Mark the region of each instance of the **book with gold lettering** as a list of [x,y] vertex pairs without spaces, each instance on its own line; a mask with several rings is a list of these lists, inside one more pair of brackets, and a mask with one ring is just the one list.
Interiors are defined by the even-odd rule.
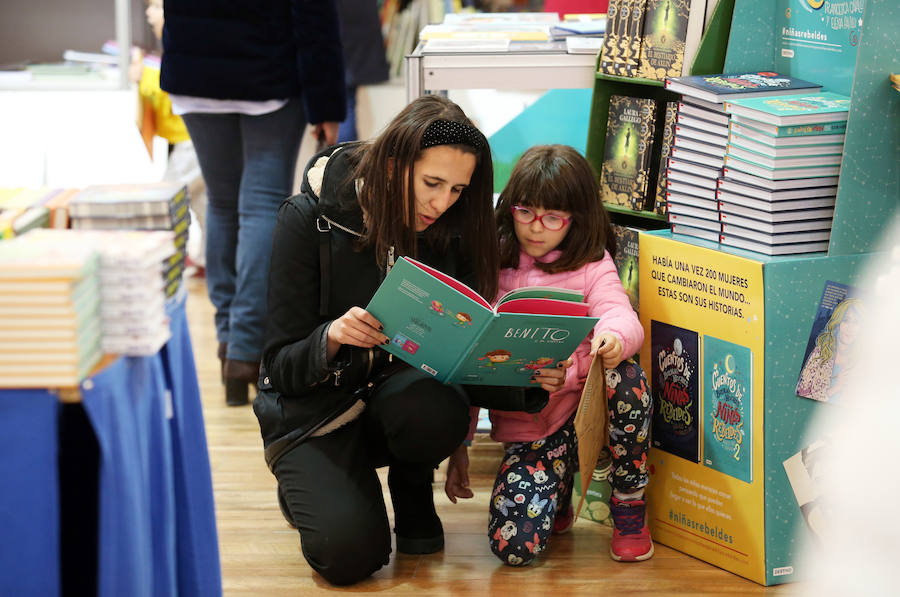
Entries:
[[605,203],[626,207],[639,211],[643,209],[650,175],[650,159],[655,129],[656,103],[653,99],[614,95],[609,99],[609,111],[603,161],[601,166],[600,189],[601,198]]
[[537,369],[551,367],[568,358],[591,331],[599,318],[588,316],[588,306],[582,294],[570,290],[548,287],[526,287],[511,291],[499,298],[494,306],[463,283],[411,258],[401,257],[392,268],[365,309],[383,324],[383,333],[392,340],[383,349],[444,383],[532,387],[531,377]]
[[704,419],[703,464],[708,467],[748,483],[752,482],[752,426],[751,422],[752,408],[752,351],[747,347],[706,335],[703,340],[703,415]]

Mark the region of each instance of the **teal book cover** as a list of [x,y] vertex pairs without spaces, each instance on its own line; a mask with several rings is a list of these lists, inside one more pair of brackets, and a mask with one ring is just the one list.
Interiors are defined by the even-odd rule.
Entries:
[[762,98],[744,98],[726,101],[725,106],[726,112],[757,119],[763,122],[781,126],[795,124],[805,124],[807,119],[815,119],[819,122],[846,121],[850,103],[850,97],[830,92],[820,92],[815,94],[801,94]]
[[383,333],[392,340],[384,349],[442,382],[485,385],[532,386],[531,377],[536,369],[555,366],[557,362],[568,358],[592,329],[598,318],[587,316],[588,307],[580,294],[557,288],[530,287],[512,291],[500,299],[496,308],[474,291],[451,277],[409,258],[400,258],[365,308],[384,325]]
[[830,0],[776,0],[775,69],[822,84],[825,89],[849,95],[853,79],[865,3],[864,1]]
[[703,464],[708,467],[748,483],[752,482],[752,424],[752,353],[749,348],[710,336],[705,336],[703,340],[703,419]]

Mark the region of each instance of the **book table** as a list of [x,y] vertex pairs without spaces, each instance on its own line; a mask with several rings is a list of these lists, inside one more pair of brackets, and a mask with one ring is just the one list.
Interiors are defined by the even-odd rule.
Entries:
[[0,565],[0,595],[29,595],[94,594],[105,597],[159,595],[214,596],[222,593],[211,476],[198,384],[185,311],[184,289],[167,306],[173,336],[157,354],[145,357],[121,357],[104,360],[107,364],[75,389],[0,390]]

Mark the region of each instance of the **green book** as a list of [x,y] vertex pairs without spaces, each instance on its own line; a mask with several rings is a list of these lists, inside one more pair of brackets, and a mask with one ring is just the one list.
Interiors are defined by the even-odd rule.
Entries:
[[558,288],[532,287],[514,290],[501,297],[495,306],[459,281],[413,259],[402,256],[395,264],[365,309],[379,320],[391,342],[381,348],[444,383],[532,387],[531,377],[536,369],[555,366],[557,362],[567,359],[591,331],[598,318],[587,316],[588,306],[580,293]]
[[703,401],[704,405],[703,462],[707,467],[748,483],[752,482],[752,353],[749,348],[707,335],[703,339]]
[[768,97],[750,97],[725,101],[726,112],[775,126],[805,125],[819,123],[829,123],[847,120],[850,106],[850,97],[832,92],[820,92],[812,94],[799,94]]
[[608,204],[621,206],[636,210],[643,209],[649,175],[649,160],[651,154],[655,120],[656,102],[652,99],[613,95],[610,99],[604,158],[601,168],[601,199]]
[[756,120],[735,116],[730,120],[729,126],[732,131],[766,144],[775,146],[784,145],[831,143],[843,143],[846,130],[846,121],[786,126],[781,127],[760,122]]
[[640,56],[640,77],[661,81],[668,77],[674,77],[682,75],[689,18],[690,4],[689,0],[647,0],[645,21]]

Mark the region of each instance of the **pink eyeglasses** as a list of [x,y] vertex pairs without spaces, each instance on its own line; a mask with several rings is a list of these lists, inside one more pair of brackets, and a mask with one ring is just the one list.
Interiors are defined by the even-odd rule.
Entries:
[[535,212],[528,208],[517,205],[513,205],[511,210],[514,220],[522,224],[529,224],[536,220],[540,221],[544,228],[551,231],[557,231],[563,229],[572,219],[548,213],[538,216]]

